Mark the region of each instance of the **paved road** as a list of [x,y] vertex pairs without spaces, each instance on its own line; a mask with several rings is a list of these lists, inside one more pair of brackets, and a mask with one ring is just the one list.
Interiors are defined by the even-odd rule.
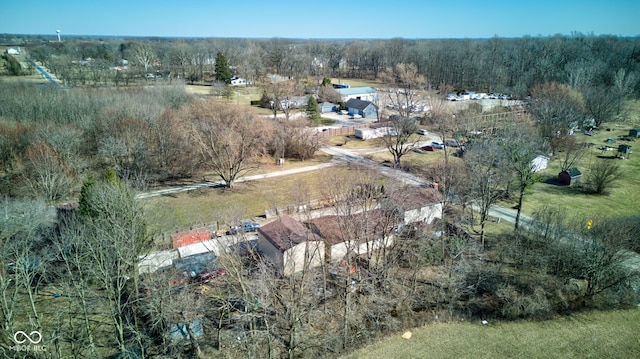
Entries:
[[26,58],[27,61],[45,78],[48,82],[57,86],[62,87],[61,83],[55,79],[54,78],[50,73],[42,67],[40,66],[34,61],[29,58]]

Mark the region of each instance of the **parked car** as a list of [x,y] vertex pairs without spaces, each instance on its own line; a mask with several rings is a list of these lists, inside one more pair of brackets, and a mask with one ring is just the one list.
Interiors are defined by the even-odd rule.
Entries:
[[428,131],[425,129],[419,129],[417,132],[417,134],[422,135],[428,135]]
[[226,270],[223,268],[217,268],[217,269],[200,273],[197,277],[197,281],[200,283],[206,284],[226,274]]
[[433,141],[431,144],[432,147],[436,149],[444,149],[445,147],[446,146],[442,143],[437,141]]
[[454,94],[449,94],[446,96],[446,100],[451,101],[457,101],[457,96]]
[[457,140],[453,139],[449,139],[445,141],[445,145],[449,147],[460,147],[461,145],[461,143]]
[[436,151],[436,148],[432,147],[434,146],[426,145],[428,146],[424,146],[423,145],[422,150],[432,152],[432,151]]
[[246,221],[247,222],[243,222],[242,227],[244,232],[253,232],[260,228],[260,224],[254,222],[250,222]]

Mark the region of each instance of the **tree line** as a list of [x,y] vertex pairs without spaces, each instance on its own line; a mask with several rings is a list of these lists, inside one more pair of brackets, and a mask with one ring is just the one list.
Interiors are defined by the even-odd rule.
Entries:
[[[571,85],[590,84],[610,89],[624,87],[622,96],[638,92],[638,74],[640,62],[640,44],[638,39],[612,36],[597,36],[573,33],[568,36],[475,39],[453,40],[417,40],[398,38],[386,40],[302,40],[275,38],[271,39],[173,39],[169,38],[123,39],[68,38],[62,43],[30,43],[29,49],[30,56],[48,67],[67,83],[78,85],[107,83],[124,84],[136,79],[144,79],[147,73],[170,75],[191,82],[207,82],[215,79],[215,58],[222,53],[236,75],[253,80],[259,79],[269,72],[296,79],[329,77],[375,79],[384,71],[399,64],[414,64],[421,75],[428,79],[427,86],[438,89],[443,83],[457,90],[471,89],[476,91],[505,93],[520,97],[528,95],[532,87],[540,83],[554,82]],[[129,71],[114,71],[113,67],[123,64],[125,59],[130,67]]]

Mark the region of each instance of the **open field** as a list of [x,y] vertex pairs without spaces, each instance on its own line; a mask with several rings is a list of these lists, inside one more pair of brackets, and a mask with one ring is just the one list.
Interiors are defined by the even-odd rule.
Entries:
[[[603,128],[593,137],[577,134],[579,140],[596,144],[583,156],[577,166],[582,172],[582,182],[587,181],[589,174],[589,167],[603,161],[615,161],[621,166],[622,174],[619,180],[615,182],[608,194],[600,195],[587,193],[581,187],[571,187],[556,185],[554,181],[560,171],[558,158],[551,160],[547,169],[539,173],[541,182],[535,183],[527,193],[522,211],[529,214],[545,205],[566,210],[567,214],[591,217],[612,216],[622,216],[640,213],[640,160],[640,153],[632,153],[624,160],[609,158],[598,158],[612,156],[617,153],[617,146],[622,143],[631,144],[633,152],[640,151],[640,142],[617,141],[612,143],[604,143],[607,138],[615,139],[620,135],[628,135],[631,124],[603,124]],[[597,148],[603,145],[615,147],[614,151],[603,152]],[[605,131],[608,127],[612,131]]]
[[412,337],[408,340],[402,339],[400,333],[344,357],[349,359],[364,358],[537,358],[640,358],[640,309],[621,311],[581,313],[546,321],[491,322],[487,325],[483,325],[478,321],[435,324],[412,330]]
[[249,218],[263,216],[266,209],[298,202],[321,198],[331,184],[329,179],[335,174],[341,171],[349,171],[344,167],[336,167],[318,171],[314,171],[288,176],[241,183],[236,184],[233,189],[211,188],[179,193],[175,195],[158,197],[144,200],[151,223],[156,224],[153,229],[159,232],[173,231],[204,223],[212,223],[220,219],[226,211],[238,213],[244,218]]

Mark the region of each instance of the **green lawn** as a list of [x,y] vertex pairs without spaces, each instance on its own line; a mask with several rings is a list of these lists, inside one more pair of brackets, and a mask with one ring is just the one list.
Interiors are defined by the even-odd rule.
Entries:
[[384,339],[379,342],[344,357],[345,359],[366,358],[508,358],[577,358],[640,358],[640,309],[623,311],[581,313],[546,321],[491,322],[487,325],[483,325],[478,321],[434,324],[412,330],[412,337],[407,340],[401,338],[402,333]]
[[[629,142],[619,141],[608,144],[604,142],[609,137],[615,139],[620,135],[626,135],[632,127],[622,124],[605,124],[602,130],[593,137],[578,134],[578,139],[595,144],[595,146],[588,150],[577,166],[583,172],[582,181],[586,181],[589,174],[589,167],[603,161],[615,161],[621,166],[622,172],[620,179],[615,182],[608,194],[602,195],[591,194],[579,187],[560,186],[555,184],[544,182],[551,182],[556,179],[560,170],[558,158],[554,158],[547,169],[539,173],[542,181],[534,184],[525,197],[523,212],[530,214],[545,205],[565,209],[567,214],[592,217],[607,216],[620,216],[640,213],[640,142],[630,142],[633,150],[637,147],[638,154],[633,153],[625,160],[602,158],[597,156],[609,156],[615,154],[617,150],[604,153],[596,147],[607,145],[617,148],[618,144]],[[606,131],[607,126],[612,131]]]

